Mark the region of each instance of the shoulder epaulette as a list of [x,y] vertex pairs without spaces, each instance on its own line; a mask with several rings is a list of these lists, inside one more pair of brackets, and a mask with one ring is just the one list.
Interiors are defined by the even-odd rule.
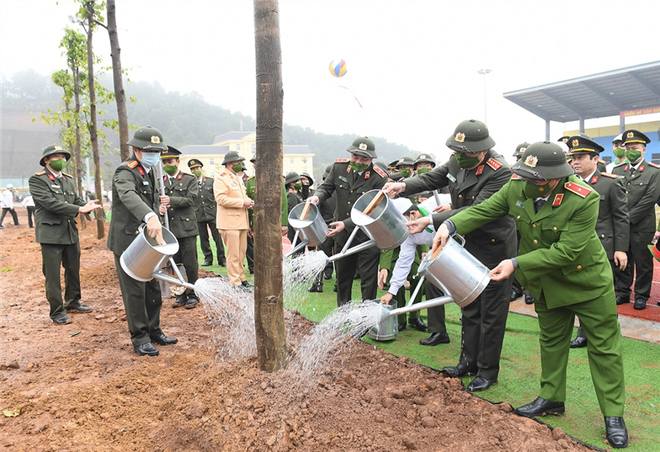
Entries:
[[218,176],[224,176],[228,173],[226,172],[224,172],[224,171]]
[[601,175],[606,177],[614,179],[618,179],[620,177],[613,174],[607,173],[601,173]]
[[492,169],[497,170],[502,167],[502,163],[498,162],[498,161],[491,157],[486,163],[488,163],[486,164],[492,168]]
[[126,162],[126,166],[132,169],[136,167],[138,165],[138,161],[137,160],[133,160],[127,163]]
[[35,175],[40,176],[46,174],[46,171],[45,170],[35,173]]
[[623,162],[618,164],[617,164],[613,167],[615,168],[619,167],[628,163],[629,162]]
[[335,160],[335,163],[344,163],[349,162],[349,159],[343,158],[339,158]]
[[574,182],[566,182],[564,186],[567,190],[580,196],[584,198],[593,190],[591,189],[583,186]]
[[256,178],[254,177],[256,176],[252,176],[247,179],[249,180]]
[[647,160],[647,164],[653,167],[660,169],[660,165],[654,164],[656,163],[648,162]]
[[66,173],[62,173],[62,175],[70,178],[73,178],[73,176]]
[[599,159],[598,162],[603,164],[607,164],[607,162],[601,159]]
[[386,179],[387,179],[388,176],[387,175],[381,168],[377,167],[373,167],[374,171],[382,177]]

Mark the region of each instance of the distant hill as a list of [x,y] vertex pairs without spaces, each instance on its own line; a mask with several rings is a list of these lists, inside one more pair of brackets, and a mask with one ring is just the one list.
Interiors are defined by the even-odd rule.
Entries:
[[[25,179],[42,168],[38,165],[43,147],[60,141],[57,128],[45,125],[39,118],[39,113],[60,108],[61,96],[60,88],[53,84],[49,77],[30,71],[14,74],[10,80],[2,80],[2,141],[1,139],[2,179]],[[126,94],[138,100],[128,105],[129,122],[134,126],[151,125],[160,129],[168,142],[177,147],[196,144],[211,144],[215,136],[231,131],[242,130],[255,130],[255,119],[208,103],[196,92],[183,94],[164,90],[158,83],[137,82],[125,84]],[[319,177],[325,167],[337,158],[347,158],[345,150],[356,136],[350,135],[331,135],[316,132],[312,129],[285,124],[283,131],[285,144],[307,144],[315,155],[314,176]],[[113,170],[120,162],[118,150],[118,133],[104,129],[110,146],[102,155],[102,175],[106,189]],[[370,137],[376,142],[379,157],[387,163],[404,155],[411,155],[410,149],[378,137]],[[98,121],[116,119],[115,105],[101,105],[98,109],[107,111]],[[111,87],[111,79],[101,80],[105,85]]]

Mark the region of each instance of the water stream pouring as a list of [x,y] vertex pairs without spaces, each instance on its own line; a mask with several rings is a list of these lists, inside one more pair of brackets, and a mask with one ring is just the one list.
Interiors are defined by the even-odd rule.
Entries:
[[[175,236],[165,227],[162,228],[162,242],[160,245],[154,238],[150,237],[146,234],[146,228],[143,223],[139,228],[137,236],[120,257],[120,261],[122,268],[129,276],[138,281],[147,282],[155,278],[179,286],[195,290],[195,286],[185,281],[172,257],[176,254],[179,248],[179,244]],[[169,259],[176,278],[165,274],[161,271],[164,262]]]

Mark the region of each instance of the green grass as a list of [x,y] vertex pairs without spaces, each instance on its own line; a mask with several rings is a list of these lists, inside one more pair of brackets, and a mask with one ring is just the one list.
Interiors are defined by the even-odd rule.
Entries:
[[[660,449],[660,345],[624,338],[623,342],[626,389],[627,393],[625,419],[630,434],[630,444],[627,450],[643,452],[655,452]],[[498,379],[499,383],[478,396],[495,403],[507,402],[516,407],[534,400],[538,396],[540,367],[538,336],[539,332],[538,323],[535,318],[513,313],[509,313]],[[573,437],[591,446],[605,448],[604,439],[605,429],[589,371],[586,348],[571,350],[568,371],[566,414],[562,416],[546,416],[541,420],[551,426],[560,428]],[[397,356],[405,356],[418,363],[437,369],[457,364],[460,352],[460,308],[454,304],[446,305],[446,324],[451,343],[428,348],[418,344],[419,339],[425,338],[429,335],[410,328],[401,332],[396,340],[388,342],[376,342],[365,336],[365,341]],[[336,308],[336,293],[332,291],[334,279],[324,281],[324,293],[308,293],[298,309],[307,318],[318,323]],[[216,266],[204,268],[226,275],[226,269]],[[353,295],[359,297],[359,284],[355,282]],[[462,382],[467,385],[472,377],[465,377]],[[426,311],[422,311],[422,318],[426,321]],[[200,263],[204,257],[199,250]]]

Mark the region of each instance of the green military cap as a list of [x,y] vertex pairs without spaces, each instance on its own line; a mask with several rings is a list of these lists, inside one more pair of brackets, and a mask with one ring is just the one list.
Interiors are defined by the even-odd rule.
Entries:
[[245,160],[245,158],[240,155],[237,151],[230,151],[225,154],[223,162],[220,164],[224,165],[231,162],[241,162]]
[[367,137],[358,137],[353,141],[352,145],[347,148],[347,151],[358,156],[375,159],[377,157],[375,145],[373,141]]
[[129,145],[142,150],[153,151],[162,151],[167,150],[167,146],[164,143],[162,133],[157,129],[150,126],[143,126],[138,129],[127,143]]
[[161,159],[167,159],[174,158],[179,159],[182,152],[172,146],[168,145],[167,146],[167,150],[161,151]]
[[516,148],[515,152],[513,154],[514,157],[518,159],[521,158],[528,146],[529,148],[530,143],[526,142],[524,142],[519,144]]
[[373,165],[375,167],[377,167],[381,169],[385,172],[387,173],[388,169],[387,164],[384,162],[380,160],[374,160]]
[[571,136],[565,135],[563,136],[562,136],[556,141],[566,143],[570,137]]
[[301,176],[303,176],[307,178],[309,182],[309,185],[313,185],[314,181],[311,175],[307,172],[303,171],[301,174]]
[[569,152],[571,155],[578,154],[598,154],[604,150],[602,146],[590,139],[584,137],[580,135],[576,135],[569,138],[567,145],[569,145]]
[[203,163],[200,160],[196,159],[190,159],[188,162],[188,166],[190,169],[198,167],[203,167]]
[[58,145],[52,145],[45,147],[42,151],[42,157],[39,162],[41,166],[46,166],[45,157],[55,154],[61,154],[65,155],[67,162],[71,157],[71,153]]
[[389,169],[395,170],[398,163],[398,159],[389,163]]
[[524,152],[522,158],[511,167],[512,171],[519,176],[529,179],[540,180],[549,180],[562,178],[574,174],[574,169],[566,162],[566,155],[562,149],[558,144],[546,141],[531,144]]
[[631,143],[636,143],[647,144],[651,142],[651,141],[646,135],[639,131],[632,129],[627,130],[622,133],[623,140],[624,145]]
[[467,153],[474,153],[489,150],[495,145],[495,142],[489,135],[488,127],[482,122],[477,120],[472,119],[463,121],[456,127],[454,134],[447,139],[446,145],[451,149],[458,152]]
[[415,159],[414,164],[415,168],[419,163],[431,163],[434,168],[436,165],[436,163],[432,156],[428,154],[422,153]]
[[296,182],[296,181],[300,180],[300,175],[296,172],[295,172],[291,171],[293,172],[288,172],[285,177],[285,184],[287,185],[292,182]]
[[403,165],[404,165],[414,166],[415,161],[410,157],[408,157],[407,156],[399,159],[396,164],[396,168],[398,168]]
[[329,174],[332,169],[333,165],[334,164],[329,164],[325,169],[322,176],[322,180],[325,180],[326,178]]

